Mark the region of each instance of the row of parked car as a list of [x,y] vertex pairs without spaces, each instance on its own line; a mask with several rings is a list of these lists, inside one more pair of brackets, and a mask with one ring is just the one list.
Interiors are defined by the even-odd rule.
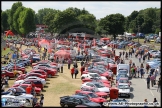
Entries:
[[[114,59],[110,59],[107,55],[101,55],[101,52],[104,52],[106,54],[111,51],[100,48],[96,48],[99,49],[97,52],[94,50],[88,50],[88,54],[94,55],[92,57],[92,63],[88,64],[86,69],[83,72],[81,76],[82,83],[80,89],[81,90],[76,90],[74,95],[70,96],[66,96],[60,97],[60,103],[61,107],[102,107],[107,103],[109,98],[112,99],[113,102],[128,102],[127,100],[119,99],[118,100],[118,96],[123,96],[130,97],[130,87],[131,83],[129,79],[130,75],[129,74],[129,65],[127,64],[122,64],[116,65]],[[116,78],[116,83],[115,87],[117,87],[119,94],[118,92],[116,97],[114,97],[114,95],[111,91],[113,86],[111,82],[113,78],[113,74],[117,75]],[[115,68],[111,67],[112,64],[116,66]],[[116,70],[117,72],[117,73],[115,72]],[[113,70],[116,69],[115,71]]]
[[[2,75],[1,73],[2,78],[4,76],[9,79],[15,77],[16,77],[16,79],[14,83],[7,91],[1,92],[1,98],[6,99],[12,98],[16,100],[17,98],[17,100],[22,98],[26,100],[25,102],[32,104],[34,92],[33,90],[31,94],[26,94],[26,88],[30,86],[31,87],[35,89],[35,93],[36,95],[40,95],[46,85],[47,78],[50,78],[56,75],[57,73],[57,63],[46,60],[41,61],[34,63],[34,62],[30,60],[30,56],[27,60],[23,58],[23,56],[28,56],[28,54],[26,53],[22,53],[22,59],[20,59],[25,61],[20,63],[18,62],[16,62],[17,64],[11,62],[7,65],[6,66],[2,66],[1,71],[2,69]],[[29,72],[25,71],[26,66],[30,65],[30,67],[32,63],[32,70]],[[14,89],[16,90],[16,91],[13,95],[11,91]],[[30,51],[32,51],[31,49]],[[17,61],[19,61],[18,59]],[[20,65],[21,63],[21,67]],[[34,50],[33,51],[34,53]]]

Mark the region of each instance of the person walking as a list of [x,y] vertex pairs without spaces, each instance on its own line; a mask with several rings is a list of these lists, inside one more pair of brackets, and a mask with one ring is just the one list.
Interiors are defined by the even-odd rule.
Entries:
[[147,84],[147,88],[150,89],[150,75],[148,75],[147,79],[146,77]]
[[158,74],[157,68],[154,73],[155,77],[155,82],[156,80],[156,76],[157,78]]
[[128,52],[126,52],[125,57],[126,60],[128,60]]
[[42,95],[41,93],[40,102],[40,106],[43,107],[44,97],[43,93]]
[[82,59],[81,64],[81,68],[84,64],[84,61]]
[[138,54],[139,63],[141,63],[141,54]]
[[68,60],[68,69],[70,69],[71,63],[72,62],[70,58]]
[[139,79],[139,75],[140,69],[138,65],[137,67],[136,70],[137,68],[138,77]]
[[75,79],[76,79],[78,73],[78,69],[76,68],[74,69]]
[[157,85],[158,85],[157,92],[160,92],[161,94],[161,78],[159,78]]
[[61,65],[59,61],[58,63],[58,68],[57,66],[58,72],[60,72]]
[[141,80],[143,78],[144,72],[144,67],[142,63],[141,64],[140,68]]
[[124,50],[123,53],[123,57],[124,59],[125,52]]
[[145,61],[146,56],[144,54],[143,56],[143,64]]
[[146,73],[148,74],[150,67],[148,63],[146,65]]
[[158,99],[154,98],[153,103],[154,103],[154,107],[157,107],[157,105],[156,105],[158,101],[156,100]]
[[74,67],[72,67],[71,72],[72,79],[73,79],[74,71]]
[[144,101],[144,107],[148,107],[147,104],[148,106],[148,102],[146,98]]
[[152,88],[153,87],[155,82],[155,77],[156,76],[152,75],[150,76],[151,84]]
[[84,70],[85,72],[85,66],[83,66],[85,65],[81,66],[80,72],[81,70],[81,76],[83,73]]
[[78,67],[77,62],[76,60],[73,65],[75,69],[76,68]]
[[63,60],[60,64],[61,72],[62,74],[63,72]]
[[36,96],[36,94],[33,99],[32,105],[34,108],[38,100]]

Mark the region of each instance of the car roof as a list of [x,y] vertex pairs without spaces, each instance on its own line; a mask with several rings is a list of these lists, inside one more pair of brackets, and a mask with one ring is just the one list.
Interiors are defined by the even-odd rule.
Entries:
[[120,83],[117,85],[128,85],[130,84],[124,83]]
[[86,96],[74,95],[73,95],[69,97],[80,98],[81,99],[86,97]]
[[87,91],[82,91],[78,92],[81,93],[88,94],[93,92]]

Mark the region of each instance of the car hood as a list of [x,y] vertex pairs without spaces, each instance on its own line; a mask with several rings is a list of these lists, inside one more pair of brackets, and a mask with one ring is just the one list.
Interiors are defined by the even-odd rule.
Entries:
[[99,97],[95,98],[91,98],[92,101],[98,103],[102,102],[106,102],[106,99]]
[[109,88],[107,87],[101,87],[103,88],[98,88],[99,91],[105,92],[109,92]]
[[130,93],[130,89],[119,89],[119,93]]
[[20,84],[18,83],[25,81],[23,80],[18,80],[13,83],[15,84]]

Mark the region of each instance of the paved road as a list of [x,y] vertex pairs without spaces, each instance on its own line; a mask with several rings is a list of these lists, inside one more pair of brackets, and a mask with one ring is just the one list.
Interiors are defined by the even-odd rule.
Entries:
[[[139,78],[134,78],[131,80],[132,84],[131,86],[132,88],[131,95],[129,99],[127,99],[131,102],[144,102],[144,99],[147,99],[149,103],[150,102],[153,102],[153,100],[155,97],[158,101],[159,103],[161,100],[161,96],[159,95],[162,95],[158,92],[157,91],[157,85],[154,85],[156,86],[149,88],[151,89],[147,89],[146,80],[146,79],[148,75],[149,74],[145,74],[143,79]],[[140,63],[139,63],[137,58],[134,57],[130,58],[131,59],[125,61],[125,63],[129,63],[129,60],[132,59],[133,63],[135,63],[136,66],[140,66]],[[117,48],[116,53],[116,55],[119,55],[119,52],[123,50],[118,50]],[[160,76],[160,74],[156,79],[158,80]],[[146,65],[144,62],[144,66]],[[160,104],[161,106],[161,103]]]

